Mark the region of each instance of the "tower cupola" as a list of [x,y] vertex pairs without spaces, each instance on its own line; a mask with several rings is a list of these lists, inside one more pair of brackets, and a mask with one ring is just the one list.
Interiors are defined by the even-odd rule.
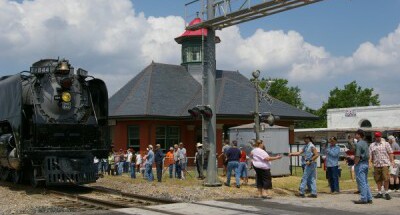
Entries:
[[[201,64],[203,59],[203,47],[205,51],[207,49],[205,41],[207,40],[207,34],[208,32],[206,28],[195,30],[187,30],[181,35],[174,40],[178,43],[182,45],[181,53],[182,57],[182,61],[181,65],[196,64]],[[202,22],[201,18],[197,17],[190,22],[188,26],[191,26]],[[215,36],[216,43],[220,43],[220,38]]]

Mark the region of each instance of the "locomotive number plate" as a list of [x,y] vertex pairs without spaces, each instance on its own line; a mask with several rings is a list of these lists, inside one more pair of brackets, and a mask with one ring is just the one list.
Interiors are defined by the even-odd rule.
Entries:
[[65,110],[70,110],[71,108],[71,103],[69,102],[62,102],[62,109]]

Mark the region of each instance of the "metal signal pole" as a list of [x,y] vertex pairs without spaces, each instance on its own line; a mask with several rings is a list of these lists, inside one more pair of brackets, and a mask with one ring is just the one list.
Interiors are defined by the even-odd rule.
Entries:
[[[206,43],[207,51],[204,56],[203,79],[203,107],[206,101],[214,114],[209,120],[203,120],[203,132],[208,135],[203,137],[203,141],[209,144],[209,153],[207,175],[207,180],[204,186],[219,186],[222,184],[217,180],[216,147],[216,117],[217,113],[215,105],[216,64],[215,47],[215,29],[222,29],[230,26],[286,11],[318,2],[323,0],[256,0],[252,1],[248,0],[240,0],[234,1],[223,0],[215,2],[214,0],[207,0],[207,20],[191,26],[186,27],[187,30],[195,30],[203,28],[207,28],[208,32]],[[258,94],[263,91],[257,89],[256,108],[255,124],[259,126],[258,106],[259,102],[259,98],[264,98],[264,96]],[[201,0],[193,0],[185,6],[192,4]],[[272,125],[275,118],[270,112],[271,118]],[[237,8],[234,3],[241,5]],[[260,131],[258,126],[255,131]]]
[[[203,81],[206,95],[204,95],[207,99],[208,104],[215,115],[205,122],[207,130],[207,134],[209,147],[209,153],[207,171],[207,178],[204,184],[206,186],[220,186],[222,185],[217,178],[216,140],[216,116],[215,101],[216,63],[215,36],[215,31],[213,27],[208,27],[207,29],[208,33],[206,42],[207,52],[205,55],[205,61],[204,74]],[[213,19],[215,11],[214,6],[214,0],[207,0],[207,20]]]

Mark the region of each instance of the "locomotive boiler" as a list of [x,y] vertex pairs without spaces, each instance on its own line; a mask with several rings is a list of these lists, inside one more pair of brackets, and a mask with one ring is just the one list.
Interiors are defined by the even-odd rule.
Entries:
[[110,148],[110,143],[108,135],[108,92],[104,82],[89,75],[87,71],[80,68],[76,70],[71,66],[68,60],[62,59],[44,59],[35,63],[30,67],[30,71],[25,71],[15,75],[0,77],[0,180],[10,180],[16,183],[29,180],[33,187],[42,184],[47,186],[71,184],[84,184],[96,181],[98,172],[97,168],[93,163],[94,156],[105,159]]

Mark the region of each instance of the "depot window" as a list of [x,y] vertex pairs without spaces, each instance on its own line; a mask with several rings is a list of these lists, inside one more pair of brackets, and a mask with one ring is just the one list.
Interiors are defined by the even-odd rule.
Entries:
[[156,129],[156,144],[160,144],[161,148],[164,149],[168,149],[175,144],[178,144],[180,141],[180,128],[177,126],[157,126]]
[[132,125],[134,126],[128,126],[128,148],[139,148],[140,146],[140,127],[136,125]]

